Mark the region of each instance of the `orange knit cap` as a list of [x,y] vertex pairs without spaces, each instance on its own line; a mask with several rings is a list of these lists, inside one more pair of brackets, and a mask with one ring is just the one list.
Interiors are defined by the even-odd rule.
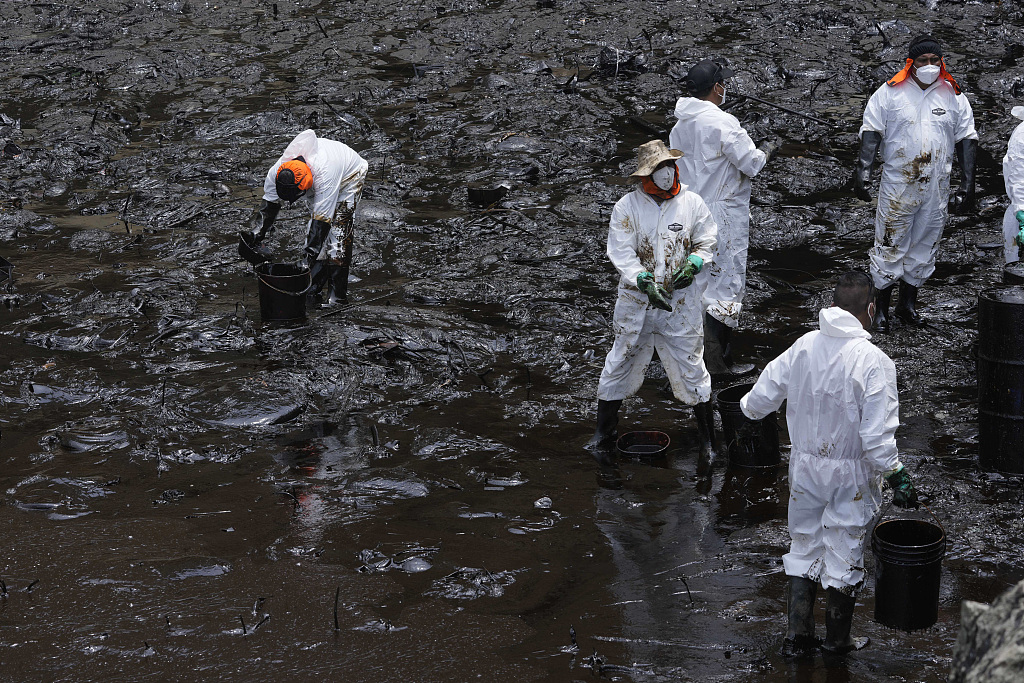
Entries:
[[277,190],[282,199],[293,201],[312,186],[313,180],[311,170],[302,157],[282,163],[277,172],[276,181]]

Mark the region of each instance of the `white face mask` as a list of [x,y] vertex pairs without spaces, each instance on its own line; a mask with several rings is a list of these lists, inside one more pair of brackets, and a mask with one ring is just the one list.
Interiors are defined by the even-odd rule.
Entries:
[[721,101],[718,106],[723,106],[726,101],[726,94],[727,90],[725,85],[724,84],[720,84],[722,89],[721,96]]
[[929,85],[935,82],[940,74],[941,68],[936,65],[928,65],[916,68],[916,78],[921,82],[927,85]]
[[671,165],[656,170],[651,174],[652,179],[656,186],[663,190],[668,191],[673,187],[675,180],[675,167]]

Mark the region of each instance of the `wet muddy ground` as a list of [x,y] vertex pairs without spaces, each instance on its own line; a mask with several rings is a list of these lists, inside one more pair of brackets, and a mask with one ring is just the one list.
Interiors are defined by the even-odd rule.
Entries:
[[[0,526],[0,659],[4,680],[263,680],[311,675],[349,680],[940,681],[948,670],[962,598],[987,601],[1024,575],[1020,481],[979,470],[974,364],[977,293],[1000,279],[1001,158],[1024,87],[1019,3],[845,3],[842,8],[789,0],[704,4],[558,0],[510,2],[97,2],[2,4],[0,18],[5,77],[0,88],[0,254],[17,266],[0,308]],[[778,133],[783,153],[754,183],[749,291],[738,351],[763,365],[813,325],[838,273],[867,264],[873,208],[845,192],[865,98],[899,66],[908,39],[927,28],[947,44],[949,68],[965,82],[981,132],[980,212],[951,221],[921,302],[930,325],[877,340],[900,369],[901,454],[949,536],[937,626],[909,635],[873,623],[874,587],[866,586],[854,625],[875,643],[846,662],[784,662],[777,654],[783,627],[786,473],[717,468],[709,487],[694,481],[694,423],[672,400],[657,363],[639,397],[626,402],[621,427],[662,428],[674,441],[666,459],[601,469],[581,447],[592,429],[597,379],[609,346],[615,275],[603,252],[608,220],[640,143],[666,130],[685,66],[709,54],[727,58],[738,74],[729,86],[834,121],[829,127],[744,101],[731,108],[757,139]],[[370,175],[359,211],[349,307],[296,325],[262,324],[251,269],[235,255],[237,232],[258,202],[263,175],[292,136],[307,127],[351,145],[370,162]],[[284,261],[298,256],[305,222],[295,207],[284,211],[272,245]],[[469,190],[503,184],[509,192],[490,208],[471,203]]]

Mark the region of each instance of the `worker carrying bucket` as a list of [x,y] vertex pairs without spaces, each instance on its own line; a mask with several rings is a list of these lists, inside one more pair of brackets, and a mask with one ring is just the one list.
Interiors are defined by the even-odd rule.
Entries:
[[240,254],[255,264],[269,259],[260,251],[261,244],[272,232],[282,201],[294,202],[304,196],[311,212],[302,259],[297,266],[310,269],[310,284],[307,293],[313,304],[319,304],[324,285],[329,284],[328,303],[333,304],[345,301],[352,250],[354,212],[363,188],[368,165],[356,152],[343,143],[325,138],[318,138],[313,130],[305,130],[295,137],[266,175],[264,195],[256,214],[253,234],[242,233],[239,248]]
[[816,649],[814,610],[817,585],[822,584],[827,596],[825,651],[839,655],[866,646],[867,639],[853,639],[850,634],[856,594],[864,582],[864,541],[868,528],[881,506],[883,477],[893,491],[893,504],[900,507],[917,506],[917,493],[898,456],[895,437],[899,408],[895,365],[889,357],[868,340],[874,309],[872,278],[860,271],[840,275],[834,291],[833,306],[819,311],[820,329],[803,335],[793,346],[767,365],[751,391],[739,401],[745,416],[760,420],[787,402],[786,414],[791,443],[788,516],[791,549],[783,558],[785,571],[789,578],[788,628],[783,647],[784,656],[802,655]]
[[660,139],[639,146],[637,170],[630,176],[639,186],[616,203],[610,221],[607,254],[620,275],[613,319],[614,343],[606,358],[598,388],[597,430],[587,446],[597,454],[615,444],[618,411],[623,399],[638,392],[656,349],[676,399],[694,408],[700,443],[700,468],[703,474],[708,473],[717,453],[711,404],[711,378],[703,362],[703,294],[706,278],[701,269],[711,260],[716,244],[717,226],[704,200],[681,184],[675,163],[682,153],[666,146]]

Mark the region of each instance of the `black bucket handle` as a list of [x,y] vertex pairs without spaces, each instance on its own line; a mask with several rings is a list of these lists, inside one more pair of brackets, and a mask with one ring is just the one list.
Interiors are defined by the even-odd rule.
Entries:
[[[944,526],[938,518],[925,503],[919,501],[920,507],[924,508],[934,521],[939,528],[944,538],[948,539],[949,537],[947,532]],[[871,537],[874,537],[874,530],[882,521],[886,513],[893,504],[891,498],[881,509],[881,511],[878,515],[874,526],[872,529]]]
[[307,275],[308,281],[307,286],[298,292],[293,292],[281,290],[273,286],[261,277],[261,273],[257,269],[256,275],[261,284],[274,291],[286,296],[304,296],[312,285],[312,278],[311,271],[307,270]]

